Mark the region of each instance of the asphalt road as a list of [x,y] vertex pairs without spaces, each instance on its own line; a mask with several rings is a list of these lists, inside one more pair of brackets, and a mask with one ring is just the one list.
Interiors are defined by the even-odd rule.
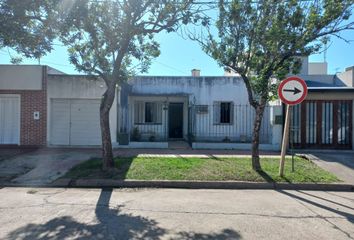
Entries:
[[263,190],[193,190],[171,189],[76,189],[12,188],[2,188],[0,192],[0,239],[157,239],[303,239],[354,239],[354,192],[285,191]]

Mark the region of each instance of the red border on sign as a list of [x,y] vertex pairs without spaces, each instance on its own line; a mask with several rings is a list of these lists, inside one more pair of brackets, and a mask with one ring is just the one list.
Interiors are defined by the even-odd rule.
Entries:
[[[300,78],[295,76],[292,76],[287,78],[281,82],[278,88],[278,95],[282,102],[289,105],[293,105],[300,104],[306,98],[308,91],[307,85],[305,81],[304,80]],[[297,81],[302,85],[304,90],[301,97],[298,100],[294,101],[289,101],[283,96],[282,91],[281,91],[285,84],[290,81],[294,81],[293,80]]]

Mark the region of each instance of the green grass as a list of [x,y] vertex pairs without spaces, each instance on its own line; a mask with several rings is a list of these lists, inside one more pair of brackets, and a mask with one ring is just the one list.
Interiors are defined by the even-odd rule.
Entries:
[[279,158],[265,158],[261,159],[261,163],[264,173],[262,174],[252,170],[250,158],[191,158],[175,157],[177,158],[165,157],[152,158],[146,157],[136,157],[132,158],[116,158],[115,162],[117,170],[109,174],[101,171],[101,159],[92,159],[78,165],[71,169],[63,178],[101,178],[143,180],[191,180],[246,181],[262,182],[269,181],[281,182],[322,183],[338,182],[339,180],[336,176],[320,168],[310,161],[299,157],[295,157],[295,172],[291,172],[291,160],[287,158],[285,166],[285,177],[282,178],[278,176]]

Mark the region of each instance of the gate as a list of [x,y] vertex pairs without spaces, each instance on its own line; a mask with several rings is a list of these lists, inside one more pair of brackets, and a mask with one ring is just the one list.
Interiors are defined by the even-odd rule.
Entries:
[[310,148],[333,149],[351,149],[352,145],[352,100],[333,100],[329,101],[325,100],[312,100],[310,101],[306,101],[299,105],[292,107],[291,128],[291,139],[290,139],[296,148]]

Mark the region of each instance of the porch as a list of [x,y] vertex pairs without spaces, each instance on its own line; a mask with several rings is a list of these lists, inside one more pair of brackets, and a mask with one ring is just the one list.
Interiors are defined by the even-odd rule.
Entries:
[[[179,141],[185,141],[194,149],[216,148],[217,149],[250,149],[252,137],[253,123],[255,116],[255,110],[249,105],[243,105],[228,101],[215,101],[211,104],[196,104],[189,95],[165,95],[161,96],[151,95],[130,95],[128,107],[120,109],[121,115],[119,141],[119,147],[152,148],[169,148],[168,142]],[[277,115],[280,120],[281,110],[281,106],[267,106],[265,110],[260,135],[260,148],[266,150],[278,150],[281,137],[281,121],[275,121]],[[125,136],[126,141],[122,141],[122,136]]]

